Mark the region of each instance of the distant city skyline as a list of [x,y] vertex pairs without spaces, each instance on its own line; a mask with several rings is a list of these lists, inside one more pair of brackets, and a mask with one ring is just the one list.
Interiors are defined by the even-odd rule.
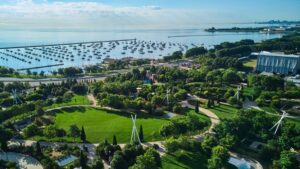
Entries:
[[185,0],[81,0],[9,0],[7,1],[0,1],[0,29],[39,29],[60,28],[89,29],[109,29],[152,28],[193,28],[202,27],[206,24],[239,23],[248,23],[257,21],[280,20],[300,20],[300,0],[242,0]]

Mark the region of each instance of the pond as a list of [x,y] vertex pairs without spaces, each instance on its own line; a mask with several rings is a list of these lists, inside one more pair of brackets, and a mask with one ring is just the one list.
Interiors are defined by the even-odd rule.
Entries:
[[56,161],[59,166],[64,166],[76,160],[78,158],[72,155],[67,155],[69,156],[65,156],[61,158]]
[[229,162],[231,164],[235,166],[239,169],[253,169],[253,167],[251,167],[250,163],[249,163],[243,159],[239,159],[234,157],[230,157]]

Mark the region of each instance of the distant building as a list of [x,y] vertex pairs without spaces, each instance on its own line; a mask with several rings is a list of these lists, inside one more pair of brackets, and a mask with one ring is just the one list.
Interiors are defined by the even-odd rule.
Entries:
[[296,74],[300,72],[300,56],[298,55],[288,55],[281,53],[272,53],[263,51],[257,54],[257,58],[256,71],[263,72],[268,72],[272,73],[285,74],[285,75],[290,74]]

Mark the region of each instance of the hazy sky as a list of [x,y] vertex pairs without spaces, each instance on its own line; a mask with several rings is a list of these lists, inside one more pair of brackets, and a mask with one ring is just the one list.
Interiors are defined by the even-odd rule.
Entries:
[[112,28],[116,29],[133,28],[197,28],[209,23],[242,23],[275,19],[288,20],[300,20],[300,0],[0,0],[0,29],[21,29],[26,28],[30,29],[35,28],[77,28],[100,29],[107,29]]

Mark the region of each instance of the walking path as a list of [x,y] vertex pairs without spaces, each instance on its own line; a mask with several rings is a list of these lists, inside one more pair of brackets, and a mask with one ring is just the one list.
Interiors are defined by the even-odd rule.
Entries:
[[93,106],[97,106],[97,101],[93,94],[89,94],[88,96],[88,100],[92,103]]
[[[99,144],[78,143],[74,143],[52,142],[47,142],[41,141],[40,144],[43,147],[47,147],[56,148],[62,145],[76,146],[82,149],[85,147],[88,149],[88,159],[93,160],[96,155],[96,148]],[[194,139],[197,141],[201,142],[206,134],[214,134],[213,130],[216,125],[220,123],[220,120],[216,114],[209,110],[201,107],[199,107],[199,111],[209,117],[211,122],[211,125],[209,129],[203,133],[192,137]],[[159,147],[158,151],[161,156],[165,154],[166,150],[164,146],[164,141],[156,141],[154,142],[150,142],[142,143],[143,148],[144,147],[150,147],[154,145],[156,143]],[[88,95],[88,99],[92,102],[92,105],[77,105],[60,107],[47,110],[48,111],[64,108],[71,107],[79,106],[94,107],[98,107],[96,98],[92,95]],[[10,145],[15,144],[29,146],[33,146],[36,142],[37,141],[25,140],[16,140],[16,139],[10,141]],[[187,100],[181,102],[182,107],[187,107],[192,109],[196,108],[194,106],[188,103],[189,98],[190,99],[201,99],[198,97],[193,95],[189,95],[188,100]],[[257,161],[251,160],[253,159],[242,157],[250,161],[252,161],[251,165],[257,169],[262,169],[261,165]],[[119,144],[119,145],[122,149],[126,144]],[[105,164],[105,168],[109,168],[108,164]],[[236,156],[236,158],[240,158],[240,156]],[[235,153],[229,152],[233,155]]]
[[113,74],[109,74],[100,76],[81,76],[69,78],[48,78],[40,79],[24,78],[20,78],[4,77],[0,77],[0,82],[2,82],[5,84],[16,82],[29,83],[31,87],[32,86],[38,86],[41,84],[52,84],[52,83],[56,84],[60,84],[60,83],[69,79],[75,79],[80,82],[83,81],[101,81],[105,80],[106,77],[112,76],[118,73],[111,73]]
[[43,168],[39,161],[34,158],[30,156],[18,153],[12,152],[5,152],[7,153],[2,152],[1,154],[0,152],[0,159],[2,160],[15,162],[20,168],[21,169],[43,169]]

